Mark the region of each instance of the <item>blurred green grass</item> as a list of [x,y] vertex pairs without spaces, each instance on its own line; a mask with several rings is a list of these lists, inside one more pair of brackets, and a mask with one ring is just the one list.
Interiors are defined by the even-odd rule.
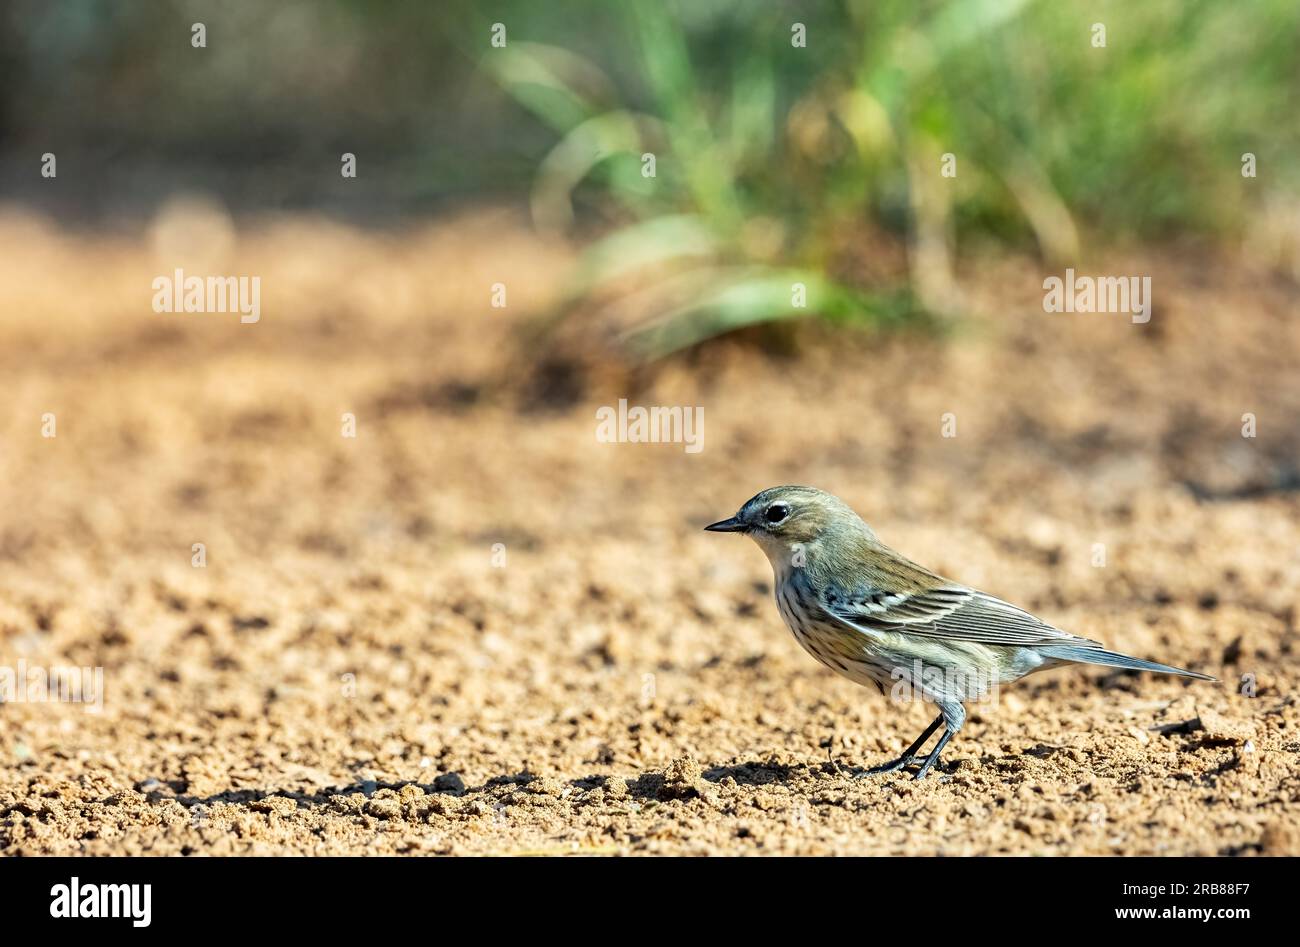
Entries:
[[[839,2],[807,5],[632,1],[615,7],[584,3],[612,29],[597,49],[581,31],[544,40],[515,26],[507,47],[479,52],[479,66],[555,138],[535,170],[530,202],[537,226],[565,233],[592,226],[606,235],[592,243],[564,309],[595,306],[626,327],[628,342],[644,355],[657,356],[731,329],[806,313],[876,323],[961,314],[953,261],[962,246],[982,241],[1035,250],[1054,265],[1074,263],[1087,248],[1198,234],[1223,239],[1241,234],[1268,195],[1296,192],[1295,115],[1300,5],[1280,0],[1238,5],[1196,0],[1074,5],[1027,0]],[[854,243],[869,244],[874,233],[904,244],[905,271],[891,273],[855,260]],[[1267,182],[1242,178],[1241,155],[1254,152]],[[791,24],[806,25],[806,49],[791,44]],[[955,156],[956,177],[939,174],[944,154]],[[807,287],[806,307],[791,302],[794,283]],[[655,155],[655,177],[642,175],[644,153]],[[1105,25],[1105,48],[1094,46],[1095,23]]]
[[[589,246],[555,318],[593,316],[641,355],[654,356],[736,328],[807,315],[866,325],[943,325],[963,315],[959,266],[986,251],[1036,252],[1053,270],[1142,241],[1259,242],[1300,279],[1300,124],[1294,120],[1300,93],[1300,5],[1293,0],[1105,0],[1081,5],[1051,0],[598,0],[331,1],[284,5],[238,0],[209,5],[180,0],[133,4],[18,0],[0,7],[0,190],[81,225],[147,218],[175,191],[210,194],[237,213],[322,212],[385,228],[469,205],[526,203],[537,226]],[[34,176],[32,155],[60,152],[57,183]],[[210,46],[195,51],[188,32],[202,6]],[[345,151],[359,154],[359,177],[342,179],[336,163]],[[1256,154],[1259,177],[1241,177],[1241,155]],[[505,48],[489,45],[496,21],[508,29]],[[806,26],[807,47],[791,46],[793,23]],[[1093,47],[1093,23],[1106,25],[1106,48]],[[956,158],[956,178],[939,174],[944,154]],[[645,153],[655,155],[655,177],[642,174]]]

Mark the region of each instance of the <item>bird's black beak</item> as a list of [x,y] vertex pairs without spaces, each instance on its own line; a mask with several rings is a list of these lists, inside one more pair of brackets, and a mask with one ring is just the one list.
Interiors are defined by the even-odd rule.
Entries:
[[705,527],[705,531],[728,532],[743,532],[746,528],[744,523],[737,517],[733,517],[711,524]]

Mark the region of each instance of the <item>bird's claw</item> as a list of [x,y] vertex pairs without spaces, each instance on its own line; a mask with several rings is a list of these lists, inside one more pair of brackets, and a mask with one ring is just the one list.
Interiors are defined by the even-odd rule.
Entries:
[[912,756],[904,756],[892,761],[854,774],[856,778],[860,778],[886,774],[900,770],[914,764],[922,763],[926,757]]

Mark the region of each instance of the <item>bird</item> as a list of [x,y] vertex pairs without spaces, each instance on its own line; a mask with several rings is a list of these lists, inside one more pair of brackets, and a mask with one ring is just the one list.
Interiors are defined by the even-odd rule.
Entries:
[[[842,499],[810,486],[788,485],[765,489],[746,502],[734,516],[706,526],[706,531],[743,533],[753,539],[771,561],[777,610],[802,647],[827,668],[860,684],[926,700],[938,707],[938,716],[899,758],[857,774],[874,776],[919,766],[914,779],[924,779],[967,718],[965,703],[987,699],[999,687],[1036,672],[1076,663],[1169,674],[1216,683],[1212,676],[1113,652],[1097,641],[1070,634],[997,597],[940,576],[892,550]],[[931,753],[921,756],[922,749],[940,726],[944,730]]]

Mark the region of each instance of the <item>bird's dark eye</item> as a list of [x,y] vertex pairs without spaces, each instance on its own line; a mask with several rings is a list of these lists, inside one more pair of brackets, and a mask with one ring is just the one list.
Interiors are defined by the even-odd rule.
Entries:
[[785,519],[789,512],[789,506],[783,503],[777,503],[769,507],[765,513],[765,518],[768,523],[778,523]]

